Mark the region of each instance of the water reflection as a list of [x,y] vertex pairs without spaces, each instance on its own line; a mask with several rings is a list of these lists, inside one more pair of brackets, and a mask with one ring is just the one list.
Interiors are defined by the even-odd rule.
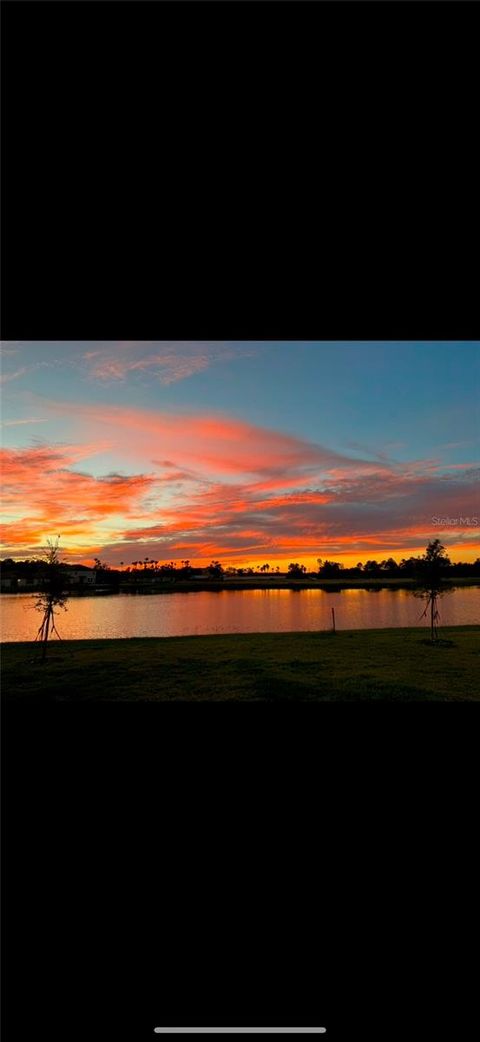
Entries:
[[[264,632],[331,629],[331,608],[335,607],[336,629],[355,629],[421,625],[422,602],[407,589],[341,589],[333,592],[315,588],[304,590],[281,589],[277,590],[203,591],[136,596],[126,595],[85,596],[70,599],[67,613],[59,613],[57,623],[61,637],[74,639],[155,636],[240,632]],[[30,594],[2,594],[0,598],[1,612],[1,636],[3,641],[33,640],[38,628],[38,613],[32,610],[36,597]],[[458,588],[440,600],[440,625],[476,625],[480,623],[480,586]]]

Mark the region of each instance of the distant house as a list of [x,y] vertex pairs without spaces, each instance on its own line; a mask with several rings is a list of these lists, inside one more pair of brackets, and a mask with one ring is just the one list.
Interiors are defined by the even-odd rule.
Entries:
[[96,581],[96,572],[94,569],[90,569],[86,567],[81,567],[77,568],[69,568],[66,577],[70,585],[75,586],[83,586],[94,585]]

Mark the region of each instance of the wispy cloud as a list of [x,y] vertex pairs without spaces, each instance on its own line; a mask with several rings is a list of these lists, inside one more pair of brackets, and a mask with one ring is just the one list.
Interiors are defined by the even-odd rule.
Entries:
[[41,368],[50,368],[54,363],[42,360],[42,361],[23,366],[11,372],[3,372],[0,376],[0,385],[4,384]]
[[29,418],[12,420],[1,421],[0,425],[3,427],[7,427],[23,425],[36,424],[41,423],[48,422],[48,418],[31,417],[33,418]]
[[130,374],[147,372],[162,385],[167,386],[190,377],[205,370],[218,363],[227,361],[235,357],[236,353],[229,347],[221,343],[184,343],[180,342],[164,344],[126,342],[121,344],[111,344],[96,350],[84,353],[83,358],[89,377],[100,381],[122,381]]
[[2,385],[8,382],[24,375],[28,371],[28,367],[23,366],[13,372],[9,373],[4,373],[0,374],[0,384]]

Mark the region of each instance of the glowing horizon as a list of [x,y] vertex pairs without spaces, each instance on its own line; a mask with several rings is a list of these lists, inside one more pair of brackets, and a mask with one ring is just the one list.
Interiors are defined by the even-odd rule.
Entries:
[[48,539],[60,534],[61,557],[73,563],[92,564],[96,556],[115,568],[148,557],[162,562],[188,560],[199,568],[218,558],[225,567],[256,567],[265,563],[284,571],[292,560],[316,571],[318,557],[352,565],[362,560],[419,556],[431,539],[439,537],[452,560],[470,562],[480,556],[479,429],[480,350],[478,344],[149,343],[17,343],[2,346],[2,558],[37,557]]

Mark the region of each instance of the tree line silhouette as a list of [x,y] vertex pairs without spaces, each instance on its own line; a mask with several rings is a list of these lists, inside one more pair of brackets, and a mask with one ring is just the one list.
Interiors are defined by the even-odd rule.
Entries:
[[[255,567],[225,566],[218,560],[213,560],[206,568],[193,566],[189,558],[178,561],[161,562],[147,556],[126,566],[121,561],[118,570],[95,557],[93,565],[98,583],[114,586],[129,580],[135,582],[154,577],[175,581],[187,581],[195,577],[205,576],[213,581],[227,577],[286,577],[292,579],[337,579],[342,581],[349,579],[416,579],[424,564],[424,556],[402,558],[398,563],[391,557],[381,561],[371,560],[351,566],[345,566],[340,562],[317,558],[317,570],[310,570],[303,564],[291,561],[284,572],[278,566],[271,566],[268,562]],[[44,557],[22,560],[6,559],[0,560],[0,578],[24,579],[27,583],[44,578],[48,573],[48,566]],[[442,558],[442,569],[445,578],[480,577],[480,556],[473,562],[451,562],[445,552]],[[69,574],[72,570],[78,571],[87,567],[57,561],[58,577],[68,584]],[[432,542],[441,545],[438,539]]]
[[[284,576],[295,579],[310,578],[338,579],[387,578],[404,578],[415,579],[424,565],[426,555],[414,557],[403,558],[397,563],[392,557],[380,561],[368,559],[365,563],[359,562],[354,566],[345,566],[339,562],[317,558],[317,570],[308,570],[306,566],[297,562],[289,563],[286,571],[282,572],[279,566],[270,566],[269,562],[255,567],[231,566],[224,566],[217,560],[212,561],[206,568],[192,567],[190,560],[172,561],[166,563],[147,557],[142,560],[133,562],[123,569],[120,573],[106,564],[95,558],[95,569],[105,578],[113,573],[135,578],[144,575],[156,575],[167,578],[183,580],[206,573],[210,578],[263,576],[267,577]],[[442,547],[442,567],[445,577],[480,577],[480,557],[473,562],[460,562],[452,563]],[[441,546],[440,540],[436,539],[429,544]]]

